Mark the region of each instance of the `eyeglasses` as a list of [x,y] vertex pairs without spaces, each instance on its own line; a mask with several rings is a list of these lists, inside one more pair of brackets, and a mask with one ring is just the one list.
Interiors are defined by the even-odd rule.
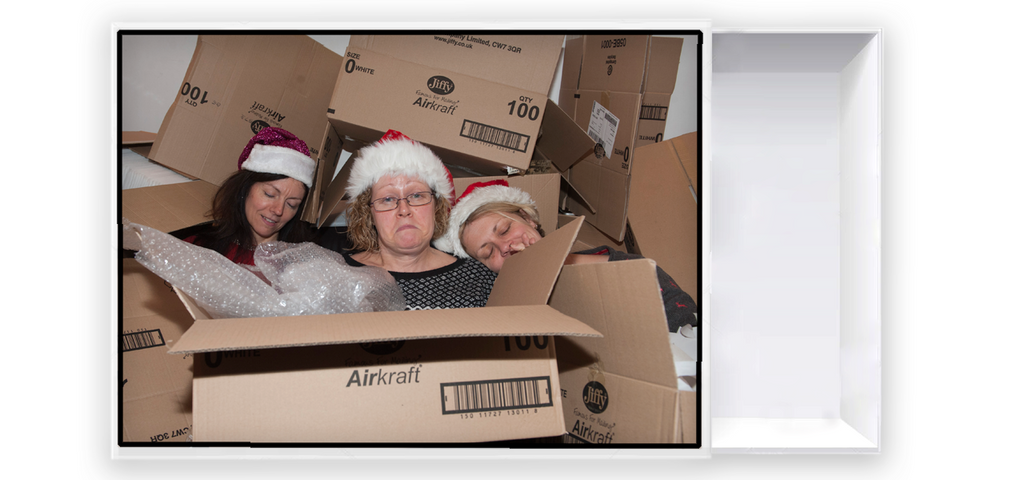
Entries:
[[410,207],[421,206],[431,203],[433,196],[433,191],[414,192],[406,197],[400,197],[388,196],[377,199],[369,203],[376,212],[384,212],[394,210],[398,207],[400,200],[405,200]]

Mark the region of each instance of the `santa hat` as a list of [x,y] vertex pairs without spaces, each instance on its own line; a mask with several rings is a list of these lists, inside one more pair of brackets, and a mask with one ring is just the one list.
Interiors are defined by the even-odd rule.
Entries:
[[311,189],[316,163],[311,157],[307,145],[293,134],[281,128],[265,127],[249,140],[239,159],[239,168],[255,172],[286,175],[299,181]]
[[462,246],[459,236],[461,227],[472,214],[480,208],[488,204],[501,202],[519,205],[527,205],[535,207],[535,203],[530,195],[521,189],[509,186],[506,180],[500,179],[486,182],[478,182],[470,185],[457,200],[450,213],[448,228],[444,235],[435,242],[435,247],[441,250],[461,258],[470,258]]
[[448,199],[450,204],[454,202],[454,186],[451,174],[439,158],[427,147],[394,130],[390,130],[377,142],[361,149],[356,157],[350,174],[346,191],[350,198],[354,199],[363,192],[369,189],[382,177],[402,175],[417,178],[428,185],[439,198],[443,196]]

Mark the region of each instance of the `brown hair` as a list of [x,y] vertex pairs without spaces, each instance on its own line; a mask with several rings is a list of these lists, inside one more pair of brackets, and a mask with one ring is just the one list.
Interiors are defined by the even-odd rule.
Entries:
[[[370,204],[372,192],[372,187],[361,192],[348,207],[347,216],[348,225],[347,234],[353,245],[353,251],[366,251],[375,252],[379,251],[378,233],[373,222],[373,210]],[[447,229],[450,209],[450,204],[447,198],[434,195],[432,204],[434,211],[434,231],[431,238],[432,241],[441,237]]]
[[[256,247],[252,229],[245,216],[245,203],[252,187],[257,183],[274,181],[290,177],[285,175],[254,172],[247,170],[239,170],[228,178],[217,191],[213,200],[212,209],[205,215],[213,219],[213,230],[199,236],[197,243],[224,254],[233,244],[237,244],[242,248],[251,250]],[[310,241],[312,233],[308,225],[299,219],[299,212],[278,232],[278,240],[296,243]],[[302,211],[308,196],[308,188],[305,188],[303,199],[298,208],[298,212]]]
[[[533,205],[504,202],[490,202],[479,207],[467,217],[466,221],[459,227],[459,241],[461,242],[462,235],[466,226],[486,214],[493,213],[513,214],[518,216],[524,220],[532,220],[536,225],[536,227],[542,238],[545,234],[541,225],[538,211]],[[528,218],[523,218],[524,213]]]

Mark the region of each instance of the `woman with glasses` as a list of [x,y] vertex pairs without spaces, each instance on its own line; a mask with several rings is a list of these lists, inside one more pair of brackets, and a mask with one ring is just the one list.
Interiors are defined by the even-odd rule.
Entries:
[[[536,243],[544,235],[534,201],[529,194],[518,188],[510,187],[505,180],[495,180],[488,182],[477,182],[468,187],[452,208],[446,233],[435,243],[439,249],[464,259],[476,259],[497,273],[508,258]],[[690,295],[683,291],[665,271],[658,267],[657,274],[667,318],[669,331],[674,332],[686,324],[698,326],[697,307]],[[640,256],[619,251],[606,246],[595,248],[567,255],[566,264],[594,263],[644,258]]]
[[349,264],[355,266],[369,265],[384,268],[394,276],[402,290],[410,309],[429,309],[481,307],[485,305],[497,274],[472,258],[457,258],[431,246],[431,242],[445,234],[451,204],[454,199],[454,187],[451,176],[440,160],[430,149],[398,132],[390,129],[381,140],[360,150],[355,158],[346,191],[350,200],[348,211],[348,235],[353,247],[350,252],[342,252]]

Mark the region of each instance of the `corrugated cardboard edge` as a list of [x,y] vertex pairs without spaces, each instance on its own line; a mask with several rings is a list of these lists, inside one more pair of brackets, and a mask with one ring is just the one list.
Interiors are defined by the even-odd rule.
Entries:
[[168,353],[175,354],[272,348],[281,348],[440,338],[515,336],[576,336],[599,337],[600,333],[592,328],[545,305],[519,305],[481,309],[429,310],[305,316],[197,320]]
[[156,138],[156,133],[144,131],[121,131],[121,145],[135,145],[152,144]]

